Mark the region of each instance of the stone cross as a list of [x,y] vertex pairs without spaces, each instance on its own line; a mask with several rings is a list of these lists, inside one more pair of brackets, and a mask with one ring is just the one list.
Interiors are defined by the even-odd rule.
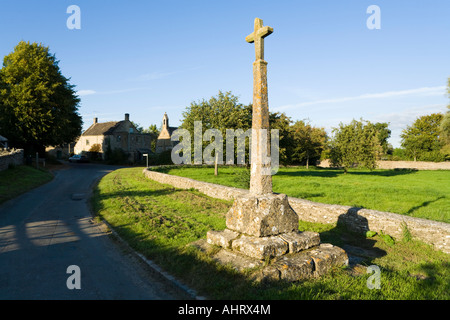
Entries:
[[329,244],[320,244],[320,234],[313,232],[299,232],[299,217],[290,205],[287,196],[283,194],[272,193],[271,163],[270,156],[270,145],[268,137],[269,123],[269,117],[267,89],[267,63],[264,59],[264,38],[273,32],[272,28],[263,26],[262,20],[257,18],[255,22],[254,32],[246,37],[246,42],[255,43],[256,60],[253,64],[253,106],[251,152],[251,169],[250,192],[235,197],[233,204],[226,215],[226,229],[221,231],[210,230],[207,234],[207,243],[224,248],[214,256],[216,260],[226,263],[231,263],[239,270],[251,268],[268,264],[261,269],[257,279],[262,279],[296,281],[310,277],[317,277],[323,274],[335,266],[348,265],[348,257],[344,250]]
[[250,192],[257,195],[272,193],[272,178],[270,172],[270,161],[267,156],[270,155],[269,124],[268,96],[267,79],[267,63],[264,59],[264,38],[273,33],[273,28],[267,26],[263,28],[263,21],[257,17],[254,22],[254,32],[246,37],[246,41],[250,43],[255,43],[255,53],[256,59],[253,65],[253,104],[252,127],[251,171],[250,188]]
[[260,18],[256,18],[254,22],[254,32],[252,33],[246,37],[246,41],[250,43],[255,43],[255,49],[256,61],[259,60],[264,60],[264,38],[273,33],[273,28],[267,26],[263,27],[263,22]]

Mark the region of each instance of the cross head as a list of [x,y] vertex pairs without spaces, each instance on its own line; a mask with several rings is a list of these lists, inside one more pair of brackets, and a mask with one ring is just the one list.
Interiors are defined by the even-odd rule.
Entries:
[[255,42],[255,50],[256,60],[264,60],[264,38],[271,34],[273,32],[273,28],[267,26],[263,27],[263,22],[260,18],[256,18],[254,22],[254,32],[249,35],[245,38],[247,42],[251,43]]

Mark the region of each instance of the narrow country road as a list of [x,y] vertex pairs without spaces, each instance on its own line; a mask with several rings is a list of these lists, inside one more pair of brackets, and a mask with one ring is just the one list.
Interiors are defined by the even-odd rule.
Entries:
[[[57,171],[54,178],[51,182],[7,202],[0,206],[0,299],[108,299],[153,299],[169,300],[187,298],[172,286],[149,270],[147,266],[126,250],[122,249],[103,232],[98,225],[92,222],[88,204],[91,188],[95,180],[117,168],[109,166],[93,164],[69,164],[69,168]],[[67,272],[67,268],[73,265],[79,266],[80,289],[69,289],[66,283],[69,277],[77,275],[73,271]],[[75,283],[76,279],[72,277],[69,283]]]

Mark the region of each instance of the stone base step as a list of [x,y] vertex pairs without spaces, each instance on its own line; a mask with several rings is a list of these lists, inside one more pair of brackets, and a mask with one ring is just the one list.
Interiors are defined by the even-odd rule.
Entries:
[[252,277],[258,281],[270,280],[274,281],[278,280],[295,281],[319,277],[330,271],[332,267],[341,266],[348,266],[348,257],[345,251],[339,247],[328,244],[321,244],[305,250],[295,253],[286,254],[271,260],[269,262],[247,256],[235,251],[222,248],[218,250],[213,250],[214,246],[203,239],[191,244],[205,252],[214,252],[211,258],[222,264],[231,266],[238,271],[242,271],[250,269],[256,269]]
[[289,253],[296,253],[318,245],[320,244],[320,237],[318,233],[309,231],[301,232],[296,231],[268,237],[257,237],[249,236],[227,229],[220,231],[209,231],[207,234],[207,242],[210,244],[219,246],[223,248],[239,252],[252,258],[264,260],[264,259],[277,257]]

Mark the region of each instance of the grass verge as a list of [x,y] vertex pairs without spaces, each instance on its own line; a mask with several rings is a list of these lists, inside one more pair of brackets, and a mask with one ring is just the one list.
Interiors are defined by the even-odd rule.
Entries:
[[0,172],[0,204],[15,197],[23,193],[41,185],[50,181],[53,179],[53,175],[49,171],[45,170],[41,170],[28,166],[16,166]]
[[[368,238],[352,234],[333,225],[326,225],[301,222],[299,229],[320,232],[322,241],[360,250],[359,263],[356,268],[337,268],[322,278],[292,283],[279,282],[273,283],[259,283],[252,280],[248,273],[241,274],[229,267],[218,264],[211,258],[211,253],[204,253],[189,244],[199,239],[205,238],[208,230],[221,230],[225,228],[225,215],[232,203],[210,198],[194,190],[181,190],[145,178],[142,173],[142,168],[128,168],[115,171],[102,178],[94,191],[92,199],[92,206],[99,219],[105,219],[129,245],[205,296],[212,299],[410,299],[441,299],[446,300],[450,298],[450,263],[449,256],[413,239],[396,239],[395,245],[386,241],[379,235]],[[370,289],[366,286],[369,275],[363,266],[376,265],[381,269],[381,289]]]

